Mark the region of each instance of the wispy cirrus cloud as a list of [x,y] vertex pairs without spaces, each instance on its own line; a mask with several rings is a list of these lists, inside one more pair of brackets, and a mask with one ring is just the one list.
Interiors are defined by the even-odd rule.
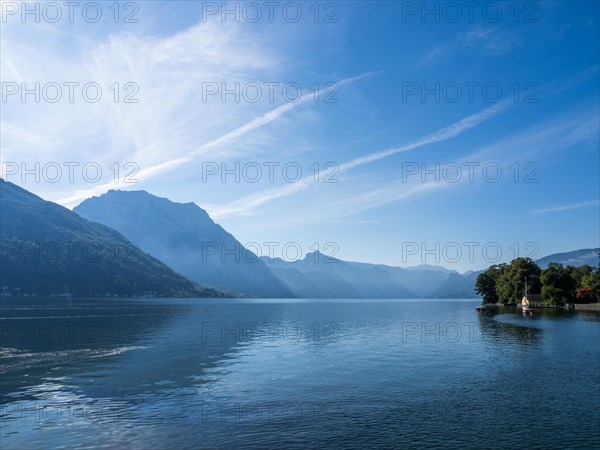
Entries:
[[549,213],[562,212],[577,209],[586,208],[594,206],[600,206],[600,200],[595,200],[593,201],[578,202],[566,205],[557,206],[549,207],[542,208],[530,211],[530,214],[544,214]]
[[455,53],[462,52],[466,50],[473,51],[486,55],[499,56],[509,53],[524,42],[523,38],[515,31],[504,29],[498,26],[486,25],[488,26],[476,25],[465,32],[455,34],[453,39],[436,45],[418,61],[417,66],[424,66],[435,63],[450,57]]
[[[479,112],[466,117],[450,125],[405,145],[373,153],[339,164],[337,173],[341,174],[350,170],[382,159],[396,154],[416,149],[427,145],[445,141],[457,136],[502,113],[516,105],[509,97]],[[598,132],[598,118],[596,114],[586,114],[573,118],[569,116],[561,118],[558,123],[550,121],[540,130],[536,130],[531,137],[536,142],[545,140],[547,136],[552,136],[552,140],[547,141],[546,148],[557,147],[563,148],[592,136],[596,136]],[[260,191],[237,199],[222,205],[204,205],[215,218],[221,218],[238,215],[252,215],[256,208],[271,201],[300,192],[314,185],[312,176],[308,176],[295,183],[277,188]],[[598,76],[598,66],[593,66],[559,83],[552,83],[542,88],[549,96],[573,88]],[[326,171],[321,171],[318,176],[326,175]],[[414,192],[422,192],[421,187]],[[519,136],[519,140],[526,139]]]
[[456,41],[465,48],[476,49],[494,55],[502,55],[508,53],[513,49],[523,43],[523,39],[516,32],[507,30],[496,26],[486,26],[476,25],[465,33],[457,34]]
[[[305,90],[300,98],[293,101],[271,100],[264,94],[257,103],[242,101],[222,101],[219,94],[208,101],[203,100],[203,82],[231,86],[237,83],[277,82],[289,67],[289,62],[256,29],[246,24],[215,22],[197,24],[166,36],[156,36],[135,28],[126,32],[112,31],[102,36],[85,36],[89,29],[71,35],[47,24],[15,23],[3,30],[3,50],[0,61],[4,81],[38,83],[72,81],[82,83],[94,81],[104,88],[104,96],[99,103],[84,102],[80,97],[74,102],[59,102],[55,104],[13,101],[3,106],[2,129],[2,160],[23,163],[29,168],[38,163],[79,161],[96,163],[104,169],[103,178],[93,184],[82,182],[38,185],[47,191],[44,196],[69,207],[88,197],[116,188],[139,188],[143,182],[197,160],[214,160],[245,155],[260,128],[263,136],[279,133],[275,130],[265,130],[266,126],[320,95],[326,94],[329,88],[325,86],[317,92]],[[135,174],[137,185],[115,180],[108,169],[116,163],[134,162],[140,169]],[[135,94],[136,104],[113,101],[111,88],[117,81],[121,87],[126,83],[134,83],[138,90]],[[372,74],[365,73],[335,82],[338,88]],[[64,51],[67,40],[77,51]]]
[[[368,164],[396,154],[413,150],[431,144],[448,140],[461,134],[492,118],[508,109],[512,103],[508,100],[503,100],[479,112],[466,117],[450,125],[405,145],[369,154],[343,163],[338,166],[338,173],[342,174],[354,168]],[[308,176],[295,183],[279,188],[265,190],[243,197],[221,206],[206,206],[213,217],[220,218],[232,215],[245,215],[252,214],[253,209],[273,200],[288,196],[300,191],[304,190],[313,185],[314,176]],[[325,175],[327,171],[321,171],[317,177]]]
[[[486,145],[477,151],[451,162],[461,165],[466,162],[476,162],[481,166],[490,163],[503,164],[523,157],[535,160],[542,154],[548,157],[551,153],[560,152],[568,148],[590,142],[597,141],[598,132],[600,128],[598,114],[593,111],[585,111],[581,114],[576,116],[567,114],[556,119],[532,126],[500,140]],[[453,189],[469,181],[468,176],[461,176],[458,182],[451,182],[446,180],[436,181],[418,182],[411,184],[395,181],[386,185],[359,195],[352,196],[334,204],[326,205],[323,211],[335,211],[339,214],[346,216],[409,198],[419,194],[430,193],[445,189]],[[592,206],[599,204],[599,201],[579,203],[555,208],[546,208],[534,211],[533,214],[538,214]],[[445,165],[441,164],[439,172],[443,173]]]
[[[33,185],[30,179],[23,185],[44,196],[70,206],[80,200],[116,187],[133,187],[114,181],[109,168],[117,162],[121,165],[133,161],[140,169],[135,178],[143,180],[180,166],[199,156],[210,159],[241,153],[242,149],[226,145],[261,128],[308,101],[308,97],[276,107],[280,100],[273,102],[264,94],[257,103],[214,100],[203,101],[203,83],[227,83],[275,82],[283,78],[289,62],[256,27],[234,23],[198,23],[165,36],[158,36],[144,31],[142,24],[127,30],[107,30],[102,34],[88,24],[75,32],[66,25],[13,21],[3,26],[0,65],[3,82],[24,83],[30,88],[36,83],[97,83],[104,91],[98,103],[85,102],[78,91],[74,102],[62,100],[56,103],[28,101],[22,103],[17,95],[2,106],[2,159],[31,167],[38,163],[93,162],[103,168],[103,176],[98,182],[91,184],[80,179],[76,182],[42,183]],[[136,85],[135,103],[123,103],[125,82]],[[120,101],[113,100],[115,82],[120,84]],[[252,139],[245,139],[243,151],[248,149]],[[358,78],[350,78],[338,84],[350,83]]]
[[[274,121],[286,113],[314,99],[315,95],[323,95],[327,93],[330,88],[324,87],[316,93],[311,92],[303,95],[298,101],[291,103],[286,103],[255,118],[237,128],[201,145],[180,158],[168,160],[143,169],[135,175],[139,181],[143,181],[167,171],[172,170],[184,164],[189,163],[209,150],[216,147],[222,146],[243,137],[249,133]],[[105,192],[108,189],[118,187],[130,189],[131,185],[123,182],[116,183],[112,181],[89,189],[77,191],[74,195],[57,200],[57,202],[66,205],[73,205],[91,196]],[[336,83],[337,87],[356,81],[374,73],[368,72],[358,76],[341,80]]]
[[[580,114],[575,115],[570,112],[539,124],[532,125],[496,141],[484,145],[479,149],[459,158],[453,158],[449,164],[478,163],[480,168],[488,163],[500,164],[502,166],[513,164],[516,160],[524,158],[535,161],[542,155],[547,158],[553,154],[559,154],[567,149],[597,141],[600,128],[599,116],[597,112],[582,105]],[[248,231],[284,228],[290,226],[306,225],[318,221],[328,221],[351,217],[372,209],[399,202],[418,196],[430,195],[451,189],[467,189],[474,188],[481,189],[482,181],[480,177],[471,184],[469,176],[463,174],[456,183],[442,178],[438,180],[432,179],[422,182],[419,176],[414,176],[406,181],[396,179],[363,189],[351,189],[354,183],[349,183],[350,187],[341,198],[324,201],[301,213],[271,220],[252,227]],[[538,214],[599,205],[597,200],[552,208],[544,208],[532,213]],[[444,173],[446,165],[442,162],[438,173]]]

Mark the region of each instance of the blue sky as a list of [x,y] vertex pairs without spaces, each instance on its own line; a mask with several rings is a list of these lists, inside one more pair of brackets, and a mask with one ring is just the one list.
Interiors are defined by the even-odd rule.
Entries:
[[[45,198],[73,208],[85,198],[114,189],[142,189],[177,202],[195,202],[243,243],[255,242],[266,255],[271,242],[279,243],[275,255],[288,243],[304,253],[318,248],[343,259],[394,265],[440,264],[463,272],[520,255],[539,257],[552,253],[599,246],[599,35],[600,2],[520,2],[515,16],[514,2],[482,3],[470,11],[459,2],[461,19],[453,21],[456,11],[442,3],[427,3],[428,9],[440,12],[422,17],[421,2],[320,2],[318,21],[312,2],[298,3],[303,18],[292,24],[294,5],[278,2],[271,22],[264,2],[256,2],[263,17],[254,23],[247,20],[255,11],[239,3],[240,15],[207,14],[222,2],[153,2],[122,3],[118,23],[108,3],[103,3],[102,18],[93,24],[76,10],[71,24],[65,18],[50,24],[51,10],[40,11],[40,23],[12,8],[13,2],[3,2],[1,73],[5,95],[8,88],[77,82],[72,103],[64,96],[55,103],[47,102],[51,87],[38,103],[17,93],[2,99],[2,176]],[[84,99],[79,86],[95,82],[104,90],[96,104]],[[52,163],[65,167],[65,163],[80,163],[71,181],[66,170],[52,183]],[[231,89],[239,82],[240,99],[207,94],[224,83]],[[102,169],[102,177],[93,182],[84,179],[80,167],[91,162]],[[47,172],[37,182],[30,174],[22,183],[21,163],[32,169],[37,161]],[[239,163],[239,183],[232,174],[221,180],[222,164],[234,171]],[[124,183],[122,177],[133,170],[138,183]],[[263,172],[258,182],[252,182],[257,165]],[[126,12],[138,23],[122,23]],[[120,169],[118,183],[114,179],[114,162]],[[127,93],[138,103],[124,103]],[[297,100],[298,85],[305,96]],[[268,85],[276,86],[269,99]],[[297,167],[303,172],[295,183]],[[115,82],[120,96],[115,103]]]

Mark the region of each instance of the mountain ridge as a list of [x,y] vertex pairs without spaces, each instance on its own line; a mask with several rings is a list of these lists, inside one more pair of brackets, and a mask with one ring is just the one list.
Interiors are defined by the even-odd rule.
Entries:
[[[80,241],[89,246],[100,244],[107,257],[111,251],[122,256],[125,248],[135,264],[125,268],[121,261],[101,260],[103,283],[124,295],[139,295],[141,290],[132,280],[142,277],[150,288],[140,293],[151,292],[166,296],[191,290],[202,295],[222,296],[222,292],[202,288],[193,283],[211,286],[232,294],[266,297],[333,298],[477,298],[474,289],[476,277],[483,271],[459,272],[442,266],[426,264],[405,267],[340,260],[317,251],[306,254],[303,259],[291,262],[282,259],[256,256],[213,220],[207,212],[193,202],[179,203],[139,190],[133,191],[113,190],[86,200],[71,211],[37,196],[0,178],[2,190],[2,228],[1,233],[3,272],[8,268],[10,283],[24,285],[32,278],[31,269],[40,277],[48,276],[40,266],[35,269],[23,263],[19,271],[19,245],[29,253],[36,240],[48,245],[53,239],[64,245]],[[543,269],[551,261],[566,264],[598,264],[598,249],[591,248],[553,254],[535,260]],[[59,264],[46,264],[45,270],[63,280],[59,291],[80,292],[83,287],[77,284],[77,276],[67,273],[68,266],[61,260]],[[84,268],[82,279],[90,279],[92,266],[79,255],[77,272]],[[93,283],[84,290],[89,295],[97,294],[103,284]],[[158,274],[162,275],[149,284],[147,277]],[[165,288],[172,282],[178,289]],[[107,277],[107,269],[113,278]]]
[[206,211],[194,203],[177,203],[165,198],[155,196],[145,191],[123,191],[111,190],[105,194],[85,200],[73,211],[89,220],[100,223],[115,229],[136,244],[143,250],[197,283],[244,295],[266,297],[291,297],[290,289],[271,273],[263,262],[255,254],[248,250],[233,236],[212,220]]
[[[484,270],[470,270],[463,273],[440,266],[425,264],[406,267],[348,261],[332,258],[332,263],[344,263],[360,269],[367,270],[374,268],[389,272],[398,282],[397,288],[400,293],[399,298],[476,298],[480,297],[475,292],[475,283],[477,276]],[[326,286],[320,286],[314,272],[318,272],[319,265],[307,266],[317,251],[306,255],[302,260],[290,262],[285,261],[280,258],[271,259],[267,257],[262,257],[283,281],[293,285],[298,292],[318,298],[330,296],[304,289],[301,292],[297,286],[302,279],[301,274],[308,272],[311,276],[305,276],[305,282],[310,284],[313,289],[320,289],[325,293],[329,293],[330,289]],[[576,261],[581,264],[598,265],[598,249],[585,249],[548,255],[535,261],[544,269],[549,262],[557,262],[566,265],[571,262]],[[330,283],[335,283],[335,279],[330,274],[326,281]],[[404,289],[415,294],[409,296]],[[351,294],[359,295],[355,289]],[[355,274],[359,281],[361,276]]]
[[113,229],[87,220],[60,205],[46,200],[0,177],[0,255],[2,263],[2,290],[5,295],[16,292],[40,295],[119,296],[204,297],[220,297],[224,294],[211,289],[205,289],[186,279],[158,260],[143,252],[123,236]]

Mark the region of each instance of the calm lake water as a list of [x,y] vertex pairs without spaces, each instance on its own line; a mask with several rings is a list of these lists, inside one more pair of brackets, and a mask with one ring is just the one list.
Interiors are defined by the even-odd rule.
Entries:
[[525,318],[512,308],[478,314],[472,300],[323,301],[299,300],[65,300],[2,299],[1,308],[1,448],[261,448],[598,448],[600,444],[600,315],[594,313],[551,311]]

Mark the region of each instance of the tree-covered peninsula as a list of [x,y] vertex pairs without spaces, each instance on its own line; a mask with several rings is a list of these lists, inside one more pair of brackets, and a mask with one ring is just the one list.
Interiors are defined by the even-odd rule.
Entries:
[[560,306],[570,303],[594,303],[600,300],[600,264],[595,267],[588,265],[574,266],[551,262],[543,271],[531,258],[517,258],[507,264],[492,265],[485,271],[479,274],[476,280],[475,291],[482,296],[483,302],[487,304],[504,303],[516,303],[521,300],[525,292],[525,280],[527,280],[528,293],[539,297],[544,304],[550,306]]

